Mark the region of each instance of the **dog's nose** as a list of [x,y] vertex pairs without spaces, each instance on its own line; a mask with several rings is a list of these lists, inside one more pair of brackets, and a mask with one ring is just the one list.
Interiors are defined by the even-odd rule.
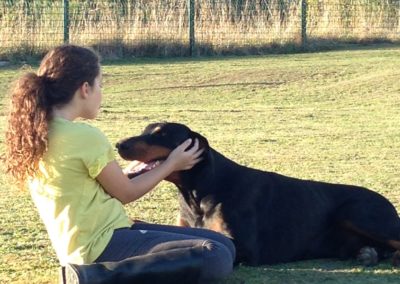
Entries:
[[116,145],[115,145],[118,150],[126,150],[128,148],[126,144],[124,143],[118,143],[120,142],[116,143]]

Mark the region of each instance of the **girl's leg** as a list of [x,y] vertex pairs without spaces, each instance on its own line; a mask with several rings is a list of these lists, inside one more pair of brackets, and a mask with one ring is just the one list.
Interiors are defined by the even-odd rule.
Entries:
[[202,274],[202,270],[204,259],[204,250],[202,246],[189,248],[177,249],[130,257],[120,261],[110,262],[98,262],[86,265],[67,264],[64,271],[62,279],[62,284],[106,284],[115,283],[122,284],[133,283],[152,284],[156,283],[171,284],[209,284],[215,280],[220,280],[221,277],[215,278],[205,278]]
[[[210,231],[201,232],[202,230],[198,229],[182,228],[148,224],[138,226],[134,225],[130,230],[128,228],[116,230],[108,246],[96,262],[114,261],[118,261],[137,256],[149,255],[153,257],[162,252],[174,254],[176,250],[185,250],[190,251],[201,247],[203,258],[200,268],[201,272],[200,274],[202,279],[219,279],[224,277],[231,273],[234,259],[234,249],[229,248],[224,244],[218,241],[202,236],[203,234],[207,235],[209,234],[218,239],[218,234]],[[184,234],[185,230],[180,229],[187,229],[191,232],[195,231],[196,234],[200,236]],[[150,230],[152,227],[160,230]],[[220,239],[229,244],[224,240],[224,236]]]
[[223,235],[214,231],[206,229],[185,227],[167,225],[163,225],[141,222],[136,224],[132,225],[131,229],[136,230],[147,230],[160,231],[180,234],[193,236],[197,237],[204,238],[216,241],[226,246],[231,253],[233,261],[236,256],[236,252],[235,247],[233,243],[230,239]]

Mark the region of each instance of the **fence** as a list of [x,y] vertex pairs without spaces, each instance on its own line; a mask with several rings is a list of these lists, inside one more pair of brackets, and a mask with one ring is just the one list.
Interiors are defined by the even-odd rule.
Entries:
[[280,48],[305,48],[316,44],[341,42],[380,41],[400,41],[400,0],[215,0],[105,0],[101,1],[79,0],[0,0],[0,59],[20,55],[38,55],[56,45],[66,42],[92,46],[106,56],[176,56],[230,53],[258,53]]

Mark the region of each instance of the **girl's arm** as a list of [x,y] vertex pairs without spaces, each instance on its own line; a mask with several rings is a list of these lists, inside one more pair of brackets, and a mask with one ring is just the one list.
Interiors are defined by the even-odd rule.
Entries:
[[186,151],[184,150],[191,144],[191,139],[187,140],[170,153],[169,157],[161,164],[155,168],[132,179],[129,179],[115,160],[107,164],[96,178],[98,181],[109,194],[121,201],[121,203],[126,204],[138,199],[155,187],[157,184],[174,171],[185,170],[192,168],[195,164],[201,160],[200,156],[203,150],[199,150],[197,140],[192,148]]

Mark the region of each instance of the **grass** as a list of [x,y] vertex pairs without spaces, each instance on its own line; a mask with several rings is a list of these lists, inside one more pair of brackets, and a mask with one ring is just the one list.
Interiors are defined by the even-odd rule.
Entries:
[[[365,49],[308,54],[213,58],[169,60],[145,59],[104,63],[104,103],[99,117],[92,123],[102,129],[113,143],[124,137],[139,133],[147,123],[166,120],[185,123],[208,138],[211,146],[242,164],[301,178],[362,185],[377,191],[386,196],[400,210],[399,166],[400,148],[400,69],[400,47],[389,45]],[[0,276],[2,283],[56,283],[58,264],[46,234],[27,192],[19,192],[1,173],[0,178]],[[364,268],[354,261],[343,262],[325,259],[253,268],[240,265],[225,283],[241,284],[278,283],[398,283],[400,269],[393,269],[388,261],[371,268]],[[163,181],[156,189],[139,201],[126,207],[131,216],[153,222],[173,224],[177,213],[177,189]],[[5,98],[9,83],[21,73],[20,66],[0,69],[0,95]],[[4,133],[7,99],[2,99],[0,107],[0,133]],[[0,134],[0,152],[4,149],[4,135]]]

